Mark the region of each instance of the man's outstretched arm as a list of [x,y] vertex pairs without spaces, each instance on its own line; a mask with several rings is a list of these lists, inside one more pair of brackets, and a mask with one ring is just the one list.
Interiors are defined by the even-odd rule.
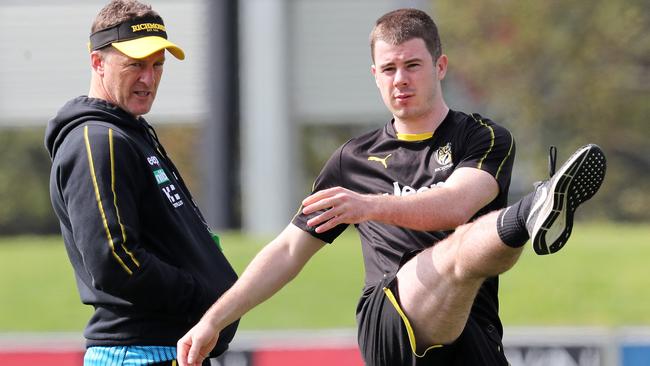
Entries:
[[292,224],[290,224],[272,241],[263,248],[255,257],[235,284],[222,297],[218,299],[195,326],[177,342],[177,359],[180,366],[191,365],[200,365],[203,360],[215,346],[221,330],[242,316],[254,307],[269,298],[295,277],[307,262],[318,250],[324,246],[324,242],[317,239]]
[[327,210],[307,221],[309,225],[316,228],[316,233],[322,233],[342,223],[353,224],[368,221],[376,221],[421,231],[449,230],[465,223],[483,207],[489,203],[497,196],[499,189],[497,182],[492,175],[482,170],[471,168],[460,168],[453,173],[441,187],[432,188],[424,192],[408,196],[398,197],[390,195],[381,195],[359,194],[341,187],[335,187],[317,192],[303,200],[303,213],[308,214],[322,210]]

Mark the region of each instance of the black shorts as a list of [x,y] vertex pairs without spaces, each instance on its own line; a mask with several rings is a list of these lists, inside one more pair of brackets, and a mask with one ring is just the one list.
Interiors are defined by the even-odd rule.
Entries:
[[446,366],[508,366],[504,353],[500,335],[495,326],[489,324],[481,326],[471,314],[465,327],[459,338],[450,345],[433,346],[427,350],[418,350],[418,355],[414,354],[415,338],[411,327],[399,304],[396,275],[385,276],[378,285],[367,290],[364,294],[357,309],[358,339],[362,356],[367,366],[421,366],[425,365]]

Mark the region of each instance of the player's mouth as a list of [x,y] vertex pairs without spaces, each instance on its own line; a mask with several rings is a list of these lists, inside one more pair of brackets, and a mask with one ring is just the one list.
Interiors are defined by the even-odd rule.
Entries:
[[413,97],[413,94],[409,93],[400,93],[396,95],[395,94],[394,99],[398,102],[404,102],[408,100],[409,98]]
[[151,94],[151,92],[149,91],[134,91],[134,93],[136,96],[145,98],[150,96]]

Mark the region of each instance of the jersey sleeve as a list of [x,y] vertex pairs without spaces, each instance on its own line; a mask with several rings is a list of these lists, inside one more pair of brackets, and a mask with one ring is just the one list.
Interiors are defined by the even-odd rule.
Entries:
[[[338,186],[344,186],[342,175],[342,164],[343,152],[346,145],[343,145],[334,152],[324,166],[315,181],[312,188],[311,194],[321,190]],[[331,243],[347,228],[348,224],[341,224],[323,233],[317,233],[314,227],[307,226],[307,221],[325,211],[322,210],[306,215],[302,214],[303,206],[300,206],[299,210],[292,220],[293,224],[317,238],[327,243]]]
[[513,164],[515,156],[515,142],[511,133],[505,128],[487,119],[483,119],[480,115],[474,114],[469,118],[473,118],[473,122],[465,137],[466,148],[457,167],[470,167],[479,169],[487,172],[493,176],[497,182],[501,192],[507,192],[510,183]]

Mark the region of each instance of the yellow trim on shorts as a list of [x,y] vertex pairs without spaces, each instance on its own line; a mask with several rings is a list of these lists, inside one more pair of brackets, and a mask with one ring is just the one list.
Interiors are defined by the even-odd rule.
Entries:
[[428,351],[435,348],[440,348],[444,345],[433,345],[424,350],[423,354],[418,354],[416,348],[416,341],[413,329],[409,321],[391,290],[388,288],[384,287],[383,290],[385,294],[396,310],[402,319],[406,327],[412,352],[416,357],[421,358],[425,356]]
[[409,141],[420,141],[428,139],[432,137],[433,136],[433,132],[429,132],[425,133],[411,134],[401,133],[397,133],[397,136],[398,140]]

